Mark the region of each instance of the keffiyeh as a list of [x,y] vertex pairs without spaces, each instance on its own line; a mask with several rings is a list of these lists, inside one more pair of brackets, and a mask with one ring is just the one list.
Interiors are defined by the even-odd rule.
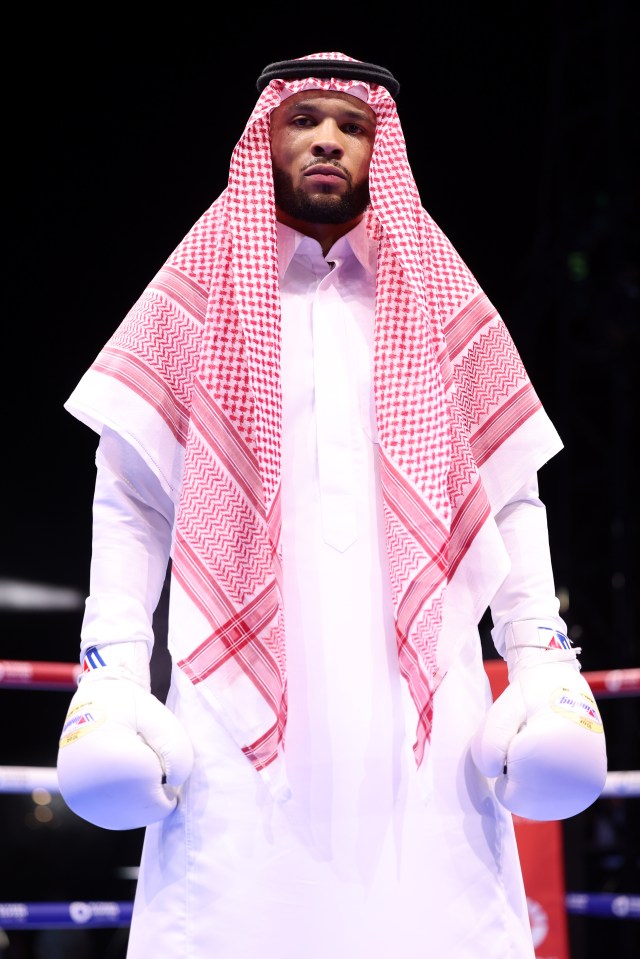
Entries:
[[[344,92],[364,89],[378,120],[370,173],[370,206],[366,215],[368,232],[378,243],[374,379],[387,546],[395,619],[399,666],[416,708],[415,758],[421,764],[430,736],[434,693],[443,675],[438,655],[445,589],[481,540],[499,546],[491,517],[528,476],[560,448],[560,442],[541,406],[506,328],[465,264],[422,206],[409,164],[395,102],[383,85],[313,75],[313,59],[358,62],[337,52],[308,56],[308,79],[271,79],[261,94],[231,157],[228,186],[188,233],[107,343],[67,403],[66,408],[98,430],[105,422],[133,442],[176,500],[178,506],[173,553],[169,644],[180,669],[203,691],[250,761],[269,780],[284,750],[287,709],[287,678],[282,601],[282,559],[280,537],[280,314],[275,215],[269,143],[270,114],[285,95],[310,87]],[[480,616],[505,569],[490,562],[474,566],[473,607]]]

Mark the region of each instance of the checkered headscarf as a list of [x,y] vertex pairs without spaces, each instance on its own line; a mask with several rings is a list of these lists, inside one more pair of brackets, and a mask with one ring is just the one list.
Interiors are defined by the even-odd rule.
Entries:
[[364,88],[378,121],[370,170],[370,207],[366,215],[368,233],[378,241],[374,379],[387,542],[400,669],[417,709],[416,760],[420,764],[430,735],[434,691],[441,677],[437,663],[444,590],[498,503],[491,502],[481,479],[495,453],[540,407],[509,334],[467,267],[423,208],[409,164],[395,102],[385,87],[356,80],[313,77],[313,59],[357,62],[336,52],[308,56],[308,79],[272,79],[263,90],[232,155],[228,187],[183,240],[94,363],[93,371],[115,378],[144,399],[185,450],[172,571],[177,608],[196,610],[186,615],[191,627],[170,626],[170,643],[183,671],[208,694],[254,767],[265,772],[281,753],[286,723],[286,666],[281,587],[280,504],[280,301],[269,133],[270,115],[286,94],[310,87],[345,92]]

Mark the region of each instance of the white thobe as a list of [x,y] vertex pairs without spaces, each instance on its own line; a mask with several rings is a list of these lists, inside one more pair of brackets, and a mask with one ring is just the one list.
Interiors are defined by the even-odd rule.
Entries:
[[[291,798],[277,801],[193,685],[175,669],[168,701],[193,738],[197,763],[174,814],[147,829],[130,940],[129,959],[174,957],[240,959],[261,955],[283,959],[442,959],[531,959],[533,952],[511,817],[496,801],[491,783],[479,774],[469,757],[468,742],[491,701],[476,624],[461,622],[457,654],[437,692],[426,776],[418,777],[412,750],[417,719],[399,672],[387,573],[372,393],[375,252],[361,227],[337,243],[325,258],[317,242],[279,226],[282,305],[283,462],[282,467],[283,560],[289,708],[284,755]],[[171,502],[137,454],[113,433],[104,430],[98,457],[91,591],[83,629],[83,645],[136,638],[151,640],[151,614],[159,595],[171,540]],[[491,608],[496,621],[525,614],[549,618],[557,613],[548,553],[546,521],[534,478],[496,518],[514,563]]]

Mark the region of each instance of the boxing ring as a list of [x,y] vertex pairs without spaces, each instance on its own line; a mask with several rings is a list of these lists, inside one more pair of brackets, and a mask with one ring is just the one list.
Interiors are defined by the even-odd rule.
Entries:
[[[615,892],[565,890],[564,882],[562,822],[535,822],[514,817],[536,954],[539,959],[569,959],[567,916],[601,917],[623,921],[640,919],[640,895]],[[16,930],[128,927],[131,919],[132,901],[76,901],[67,902],[0,902],[0,934]],[[72,692],[77,687],[80,665],[59,662],[0,660],[0,689],[21,689],[26,691],[53,690]],[[55,767],[21,766],[0,766],[0,794],[30,794],[36,807],[45,819],[52,797],[60,795]],[[597,700],[640,695],[640,669],[585,672],[585,676]],[[615,798],[622,800],[640,797],[640,770],[609,772],[600,799]],[[506,664],[501,660],[487,660],[485,666],[495,698],[507,684]]]

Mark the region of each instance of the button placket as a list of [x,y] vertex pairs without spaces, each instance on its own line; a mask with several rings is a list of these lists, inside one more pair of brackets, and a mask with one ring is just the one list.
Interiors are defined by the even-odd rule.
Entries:
[[347,321],[346,308],[334,285],[336,264],[331,272],[321,280],[317,287],[312,309],[317,447],[323,533],[324,541],[342,553],[357,539],[355,475],[352,445],[352,395],[347,351],[348,347],[345,325]]

